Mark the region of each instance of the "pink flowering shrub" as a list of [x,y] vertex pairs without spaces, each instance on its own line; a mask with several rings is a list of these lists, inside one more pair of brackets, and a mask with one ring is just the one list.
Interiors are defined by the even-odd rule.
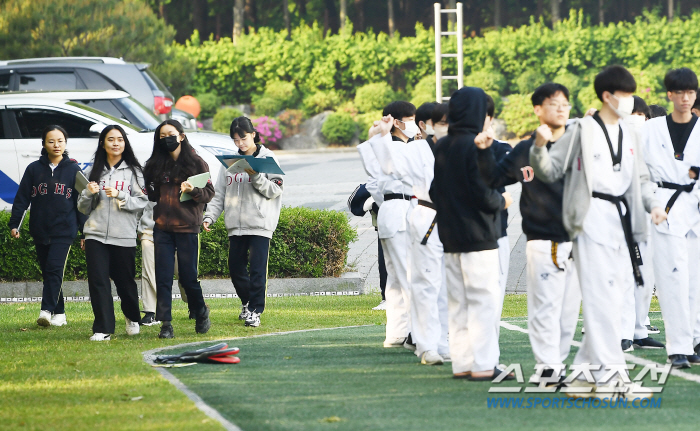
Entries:
[[268,116],[263,116],[251,120],[260,138],[262,144],[274,143],[281,139],[283,135],[278,122],[274,119]]

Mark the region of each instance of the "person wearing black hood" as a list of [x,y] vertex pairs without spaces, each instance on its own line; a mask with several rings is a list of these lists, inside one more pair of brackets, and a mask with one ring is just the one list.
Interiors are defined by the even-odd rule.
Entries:
[[[437,142],[435,149],[435,175],[430,190],[430,196],[437,210],[437,223],[440,227],[439,236],[444,246],[448,296],[450,345],[454,378],[466,378],[470,380],[491,380],[504,372],[498,368],[499,358],[498,331],[500,318],[499,314],[500,302],[498,240],[499,230],[499,212],[507,207],[509,199],[485,184],[478,173],[476,140],[493,140],[493,133],[485,122],[487,115],[487,96],[481,88],[464,87],[452,95],[449,104],[448,135]],[[506,379],[514,378],[510,374]]]
[[31,204],[32,214],[29,223],[29,230],[34,242],[43,279],[43,288],[41,310],[37,323],[41,326],[62,326],[67,324],[62,287],[64,273],[70,247],[87,218],[77,211],[77,201],[79,194],[75,189],[75,178],[80,169],[77,163],[69,158],[66,149],[68,135],[62,127],[53,125],[45,128],[42,134],[42,147],[40,159],[30,164],[23,175],[13,203],[11,218],[8,223],[12,238],[20,238],[19,230],[25,213]]

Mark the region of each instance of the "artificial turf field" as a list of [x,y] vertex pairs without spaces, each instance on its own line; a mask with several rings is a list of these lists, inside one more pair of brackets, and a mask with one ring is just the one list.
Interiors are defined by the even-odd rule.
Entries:
[[[75,430],[198,430],[223,429],[218,423],[197,409],[195,404],[143,361],[142,352],[171,345],[173,351],[187,350],[177,344],[237,338],[228,344],[241,347],[240,365],[199,365],[169,370],[223,416],[245,430],[428,429],[434,430],[491,429],[607,429],[625,426],[656,430],[697,428],[697,402],[700,384],[671,376],[661,396],[661,409],[488,409],[486,403],[490,384],[452,380],[450,366],[420,366],[417,358],[405,349],[382,349],[384,313],[369,310],[379,301],[375,294],[356,297],[312,297],[270,298],[261,328],[245,328],[236,318],[238,310],[230,300],[211,300],[213,328],[206,336],[196,336],[183,303],[174,301],[175,340],[157,340],[158,327],[142,327],[142,334],[130,338],[124,333],[123,318],[117,319],[117,332],[110,343],[88,342],[93,315],[88,303],[67,303],[68,327],[39,329],[35,323],[39,304],[0,304],[0,429]],[[525,333],[501,328],[501,363],[521,363],[528,378],[534,362]],[[504,303],[504,320],[525,329],[525,296],[509,295]],[[357,325],[366,326],[249,338],[269,333]],[[659,362],[665,362],[665,351],[648,351],[634,354]],[[662,327],[659,313],[654,313],[653,323]],[[700,367],[688,371],[699,376]]]

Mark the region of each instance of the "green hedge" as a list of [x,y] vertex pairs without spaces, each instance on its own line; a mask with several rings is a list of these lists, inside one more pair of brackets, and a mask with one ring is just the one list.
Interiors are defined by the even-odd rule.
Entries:
[[[346,213],[336,211],[283,207],[280,216],[279,224],[271,242],[269,268],[270,278],[293,277],[335,277],[340,276],[345,267],[349,244],[357,238],[356,231],[350,226]],[[34,246],[28,230],[29,213],[25,219],[19,239],[11,239],[7,225],[10,213],[3,210],[0,214],[0,259],[3,263],[0,267],[0,281],[42,280]],[[212,227],[212,232],[202,232],[199,271],[201,277],[216,278],[225,278],[229,276],[227,263],[228,253],[228,238],[222,217]],[[71,249],[65,272],[65,280],[86,279],[87,275],[84,254],[77,239]],[[138,245],[136,258],[137,268],[137,277],[140,277],[141,249]]]

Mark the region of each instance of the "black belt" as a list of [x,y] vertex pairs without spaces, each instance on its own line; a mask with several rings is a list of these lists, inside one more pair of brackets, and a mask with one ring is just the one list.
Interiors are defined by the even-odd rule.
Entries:
[[682,192],[691,193],[694,187],[695,182],[690,184],[682,185],[662,181],[658,183],[661,188],[671,189],[676,190],[669,200],[664,211],[668,214],[671,209]]
[[401,199],[409,201],[412,199],[412,195],[407,195],[395,193],[390,193],[392,194],[385,194],[384,196],[384,200],[386,201],[398,199]]
[[[630,208],[624,196],[615,196],[593,191],[592,197],[608,201],[616,205],[621,221],[626,242],[628,247],[632,265],[634,278],[638,286],[643,286],[644,282],[639,266],[643,264],[642,261],[638,245],[634,240],[632,232],[631,217]],[[622,208],[621,204],[624,204],[627,210],[625,215],[622,214]]]
[[[421,241],[421,245],[426,245],[430,236],[432,233],[436,224],[437,218],[437,214],[436,214],[428,230],[424,236],[423,240]],[[431,209],[436,210],[434,203],[427,201],[418,199],[418,205],[420,205]]]

